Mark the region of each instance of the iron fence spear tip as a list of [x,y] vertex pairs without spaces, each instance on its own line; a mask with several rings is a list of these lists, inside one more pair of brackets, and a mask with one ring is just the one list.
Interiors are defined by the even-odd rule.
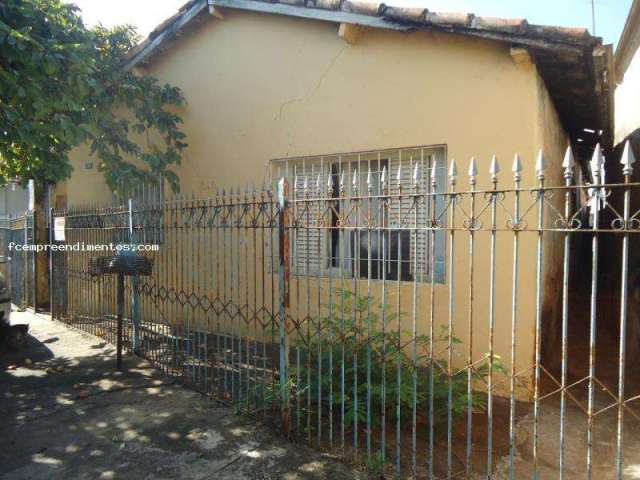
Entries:
[[449,178],[450,176],[453,180],[457,175],[457,167],[455,159],[452,159],[450,164],[449,171]]
[[514,160],[512,166],[512,172],[517,173],[521,172],[522,170],[522,165],[520,156],[517,152],[514,157]]
[[627,175],[631,175],[633,169],[632,165],[635,163],[636,159],[632,148],[629,140],[627,140],[624,147],[620,162],[623,166],[623,174]]
[[497,176],[500,171],[500,167],[495,154],[493,154],[492,157],[489,172],[491,176],[492,182],[496,183],[497,179]]
[[476,177],[477,175],[477,163],[474,156],[470,160],[469,168],[468,171],[468,175],[471,177]]
[[562,166],[565,170],[570,170],[574,167],[575,163],[575,162],[572,150],[570,145],[569,145],[566,150],[562,165]]
[[602,151],[601,147],[599,143],[597,143],[594,149],[590,163],[590,167],[594,176],[600,176],[601,168],[602,170],[603,158]]
[[521,178],[522,166],[520,155],[517,152],[514,157],[513,163],[512,166],[512,171],[514,175],[513,177],[515,182],[519,182]]
[[542,174],[546,167],[546,161],[544,157],[543,151],[544,150],[540,149],[537,156],[536,161],[535,168],[538,175]]

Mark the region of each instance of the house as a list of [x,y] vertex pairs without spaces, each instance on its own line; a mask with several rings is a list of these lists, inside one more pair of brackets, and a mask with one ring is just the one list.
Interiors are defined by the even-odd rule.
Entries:
[[[620,165],[627,144],[637,159],[640,154],[640,90],[638,86],[640,79],[640,1],[633,0],[614,55],[615,99],[614,103],[615,121],[614,148],[610,157],[611,161],[607,171],[607,184],[621,184],[626,182],[637,183],[640,178],[640,173],[636,168],[627,179]],[[640,263],[640,250],[637,237],[630,238],[629,258],[630,286],[634,300],[630,301],[630,310],[628,324],[628,354],[637,356],[640,348],[640,310],[638,306],[637,281],[635,281]],[[607,277],[604,283],[612,290],[621,290],[621,265],[617,262],[616,253],[618,246],[614,239],[610,239],[604,246],[603,262],[606,266],[603,275]],[[609,203],[611,207],[608,220],[612,221],[615,216],[615,211],[623,211],[625,207],[623,196],[612,196]],[[640,200],[637,195],[629,195],[629,211],[633,212],[632,219],[640,207]]]
[[[517,152],[522,159],[521,187],[533,187],[539,184],[534,162],[540,148],[547,159],[546,180],[549,185],[563,184],[561,161],[569,143],[583,168],[597,142],[609,151],[613,143],[612,49],[583,29],[533,25],[522,19],[491,18],[345,0],[287,0],[268,2],[256,0],[193,0],[155,30],[131,55],[129,66],[182,88],[188,104],[180,111],[189,146],[177,171],[183,191],[201,198],[215,197],[220,189],[238,185],[273,185],[285,175],[296,191],[304,185],[339,181],[346,176],[355,190],[376,189],[384,172],[396,172],[404,164],[400,187],[411,191],[413,169],[420,172],[419,188],[431,188],[430,176],[441,193],[448,188],[447,169],[451,158],[458,161],[458,184],[467,189],[467,163],[475,157],[479,192],[493,187],[489,171],[494,153],[501,164],[500,186],[513,187],[510,163]],[[455,334],[464,342],[470,341],[463,325],[469,309],[468,284],[469,259],[464,253],[468,239],[459,233],[453,261],[444,235],[437,238],[434,271],[426,272],[423,257],[428,244],[415,240],[406,254],[416,266],[412,278],[419,283],[419,298],[428,298],[433,278],[439,323],[445,326],[452,282],[460,325]],[[477,235],[475,267],[477,322],[474,344],[488,345],[487,316],[490,296],[498,297],[496,350],[503,359],[510,359],[511,268],[490,269],[490,236],[485,232]],[[536,236],[522,236],[520,251],[524,252],[519,274],[521,296],[518,308],[518,372],[522,372],[529,387],[533,380],[536,266]],[[87,149],[79,149],[72,157],[75,169],[72,178],[56,187],[58,204],[77,205],[107,201],[112,197]],[[544,255],[545,313],[556,316],[561,262],[561,242],[549,241]],[[339,265],[332,260],[310,254],[310,240],[295,239],[300,261],[320,277]],[[511,259],[511,236],[497,242],[501,258]],[[404,302],[409,302],[411,282],[397,282]],[[321,249],[335,250],[339,240],[325,235]],[[496,274],[496,291],[490,292],[490,271]],[[453,283],[449,277],[452,265],[459,275]],[[356,246],[346,256],[359,256]],[[295,265],[293,274],[304,276],[303,272]]]
[[615,91],[615,145],[620,143],[640,127],[640,90],[637,86],[640,79],[640,55],[639,51],[640,43],[640,1],[634,0],[629,13],[614,56],[616,86]]
[[[474,155],[484,171],[493,152],[505,162],[517,151],[530,163],[542,145],[550,158],[558,158],[569,140],[590,152],[598,139],[606,148],[612,144],[611,90],[607,82],[611,58],[609,47],[583,29],[537,26],[520,19],[497,19],[348,1],[288,2],[233,1],[190,1],[174,16],[155,29],[131,57],[131,65],[182,88],[188,104],[181,113],[190,145],[179,173],[183,191],[200,196],[214,195],[217,186],[263,181],[277,159],[445,144],[447,157],[466,161]],[[111,197],[87,151],[74,155],[74,177],[58,189],[72,205]],[[592,138],[586,130],[602,130],[602,138]],[[226,166],[210,173],[216,158]]]
[[15,185],[11,185],[0,188],[0,215],[5,216],[14,216],[23,215],[25,211],[27,211],[29,207],[28,201],[29,195],[29,191],[21,186]]

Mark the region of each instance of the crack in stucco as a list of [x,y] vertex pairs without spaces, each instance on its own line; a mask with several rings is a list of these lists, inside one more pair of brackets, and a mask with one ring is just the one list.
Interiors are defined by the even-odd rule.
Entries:
[[318,91],[322,84],[325,78],[326,78],[337,62],[337,61],[341,55],[347,47],[347,44],[340,49],[332,59],[329,64],[326,68],[321,74],[316,83],[306,94],[300,97],[293,98],[282,103],[280,107],[279,112],[276,119],[281,121],[285,108],[295,103],[302,102],[309,98]]

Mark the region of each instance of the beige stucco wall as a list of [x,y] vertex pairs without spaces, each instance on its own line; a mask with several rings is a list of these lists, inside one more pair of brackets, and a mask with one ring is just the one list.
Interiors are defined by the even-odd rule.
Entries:
[[635,130],[640,128],[640,88],[637,86],[640,85],[640,50],[637,49],[621,83],[617,87],[615,93],[615,144],[619,143],[627,136]]
[[79,205],[84,205],[98,203],[105,204],[111,201],[112,195],[103,177],[98,171],[98,158],[90,155],[90,149],[88,145],[83,145],[76,149],[70,156],[73,168],[73,172],[71,178],[64,182],[56,186],[56,197],[61,198],[66,198],[66,202],[57,201],[56,208],[65,208],[65,202],[67,206]]
[[[495,151],[506,164],[517,149],[525,157],[534,155],[533,127],[536,117],[536,74],[513,63],[507,45],[430,32],[402,33],[372,29],[365,31],[356,45],[350,45],[337,36],[337,24],[228,10],[223,21],[212,19],[192,33],[187,34],[151,64],[150,73],[181,88],[189,102],[181,113],[190,146],[179,171],[184,191],[201,196],[215,194],[214,184],[225,186],[262,179],[270,158],[447,143],[450,156],[466,163],[471,155],[485,163]],[[74,158],[76,179],[69,183],[69,203],[81,203],[97,196],[80,171],[86,160],[86,151]],[[72,189],[71,182],[83,186]]]
[[[541,356],[552,359],[559,348],[559,338],[558,331],[561,314],[561,296],[558,289],[562,283],[563,263],[563,236],[556,232],[546,232],[543,237],[541,246],[543,262],[543,283],[541,321]],[[536,135],[536,142],[542,149],[547,162],[547,167],[544,172],[544,181],[546,186],[558,186],[564,184],[563,169],[561,165],[569,140],[561,125],[559,117],[543,81],[539,79],[538,84],[538,117]],[[555,207],[555,211],[548,208],[544,211],[544,228],[554,228],[557,217],[557,212],[562,212],[564,207],[564,199],[562,195],[551,195],[544,201],[552,203]],[[529,252],[532,259],[537,250],[537,244],[536,249]]]
[[[558,118],[533,65],[514,63],[505,44],[430,32],[401,33],[371,29],[364,32],[354,46],[339,38],[337,24],[226,10],[224,20],[211,19],[181,39],[152,63],[150,73],[181,88],[189,103],[181,112],[189,145],[178,173],[183,191],[204,198],[215,194],[216,188],[264,181],[270,159],[422,145],[446,145],[448,156],[459,160],[459,189],[467,189],[466,169],[472,155],[479,161],[479,189],[490,187],[488,171],[491,154],[496,153],[502,165],[501,183],[512,186],[511,160],[518,151],[524,162],[522,186],[535,185],[534,159],[538,148],[543,145],[551,163],[560,163],[560,144],[565,143]],[[535,313],[535,234],[521,234],[517,325],[517,370],[527,378],[531,375]],[[496,350],[504,362],[510,363],[513,233],[500,231],[497,239]],[[489,274],[490,233],[477,232],[474,263],[475,287],[473,340],[475,360],[488,350]],[[454,334],[464,342],[455,348],[454,363],[463,365],[468,341],[470,263],[468,256],[469,233],[455,233]],[[86,151],[74,157],[74,177],[59,189],[67,192],[69,205],[110,198],[96,170],[82,170]],[[448,322],[449,287],[452,283],[448,264],[446,284],[435,286],[436,323],[443,325]],[[428,331],[429,286],[419,285],[419,334]],[[412,284],[400,285],[402,311],[411,312]],[[498,213],[498,223],[504,227],[507,216],[501,207]],[[388,292],[387,302],[395,306],[397,289]],[[489,209],[482,216],[483,224],[490,225]],[[504,203],[511,208],[513,196],[507,196]],[[305,299],[305,290],[294,292]]]

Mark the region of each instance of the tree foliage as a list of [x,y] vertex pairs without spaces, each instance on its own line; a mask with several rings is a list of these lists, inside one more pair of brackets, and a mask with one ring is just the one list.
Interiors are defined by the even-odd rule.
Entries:
[[116,192],[124,192],[142,181],[154,182],[165,178],[175,191],[179,188],[178,178],[170,168],[180,163],[182,151],[186,146],[184,133],[180,131],[181,119],[176,112],[185,101],[178,87],[159,84],[155,78],[123,69],[127,55],[136,44],[138,38],[133,27],[123,26],[110,29],[100,26],[90,29],[83,24],[76,6],[56,0],[5,0],[0,3],[0,184],[15,178],[25,184],[30,178],[40,183],[61,181],[69,177],[72,170],[68,153],[75,147],[86,142],[97,159],[98,170],[104,174],[107,184]]

